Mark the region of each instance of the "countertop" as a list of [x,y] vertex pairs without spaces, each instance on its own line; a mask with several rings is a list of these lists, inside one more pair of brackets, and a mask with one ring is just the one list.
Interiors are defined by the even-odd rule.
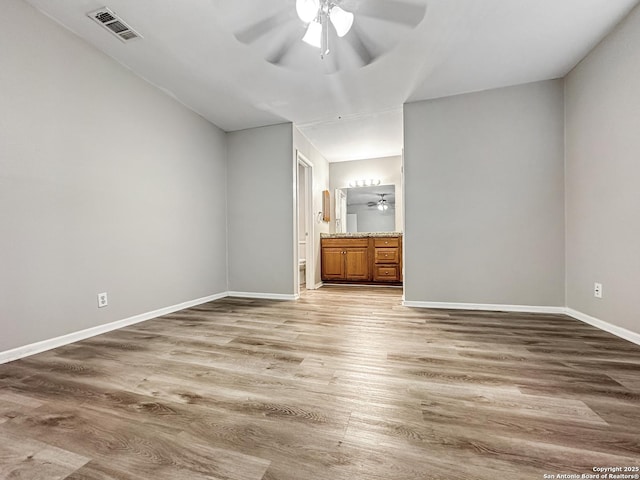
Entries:
[[373,237],[378,238],[391,237],[395,237],[402,236],[402,232],[360,232],[356,233],[333,233],[329,234],[325,233],[321,233],[320,236],[322,238],[366,238]]

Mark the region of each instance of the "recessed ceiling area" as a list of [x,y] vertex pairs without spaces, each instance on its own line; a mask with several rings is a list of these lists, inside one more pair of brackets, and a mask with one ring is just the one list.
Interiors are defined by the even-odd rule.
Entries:
[[[403,103],[548,79],[564,77],[640,0],[394,0],[402,3],[426,5],[426,15],[415,28],[402,29],[394,22],[357,16],[360,3],[391,0],[343,0],[342,4],[355,12],[354,28],[367,31],[362,40],[373,45],[394,39],[386,50],[369,65],[326,73],[314,69],[298,70],[268,63],[261,48],[270,40],[267,32],[251,44],[242,43],[236,36],[241,20],[268,18],[273,11],[290,9],[295,18],[295,0],[219,0],[164,2],[149,0],[26,0],[33,5],[96,47],[224,130],[231,131],[284,122],[296,123],[323,154],[332,161],[395,155],[402,141],[401,110]],[[112,10],[144,38],[124,43],[88,18],[87,13],[105,6]],[[334,41],[333,51],[346,47],[345,38]],[[286,41],[302,42],[297,33]],[[304,25],[295,26],[292,31],[304,33]],[[310,46],[309,55],[319,54]]]

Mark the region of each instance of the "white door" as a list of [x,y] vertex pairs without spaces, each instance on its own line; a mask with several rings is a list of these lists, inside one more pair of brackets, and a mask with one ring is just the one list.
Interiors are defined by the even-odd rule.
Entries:
[[336,208],[335,216],[336,218],[336,233],[347,233],[347,201],[345,192],[341,189],[336,189],[336,202],[335,200]]

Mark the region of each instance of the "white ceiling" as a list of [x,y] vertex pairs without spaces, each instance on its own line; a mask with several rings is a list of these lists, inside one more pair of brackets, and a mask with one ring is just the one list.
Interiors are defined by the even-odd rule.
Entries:
[[[640,0],[401,0],[413,4],[427,4],[427,15],[415,29],[401,28],[395,23],[369,19],[357,15],[358,4],[375,0],[342,0],[356,11],[356,24],[377,45],[387,52],[364,68],[345,68],[333,74],[323,74],[323,64],[315,50],[296,47],[301,54],[308,51],[316,67],[301,68],[277,66],[265,61],[264,47],[281,41],[283,28],[274,29],[253,45],[244,45],[233,35],[251,23],[282,9],[294,11],[295,0],[26,0],[98,48],[226,131],[291,121],[300,126],[302,131],[330,161],[398,155],[402,145],[402,103],[561,77],[568,73]],[[85,13],[107,5],[142,35],[144,39],[123,43],[88,18]],[[332,45],[335,53],[345,38]],[[304,25],[294,26],[304,33]]]
[[396,156],[401,153],[403,141],[403,112],[401,106],[392,110],[384,111],[371,114],[354,114],[324,121],[297,125],[309,140],[321,150],[324,157],[330,162],[334,162]]

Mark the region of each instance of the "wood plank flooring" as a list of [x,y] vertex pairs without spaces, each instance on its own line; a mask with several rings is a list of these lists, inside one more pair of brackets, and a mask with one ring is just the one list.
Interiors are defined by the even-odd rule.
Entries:
[[304,292],[300,301],[290,302],[226,298],[0,366],[0,478],[91,480],[122,479],[186,479],[279,480],[542,479],[546,475],[594,473],[592,467],[640,467],[640,347],[564,316],[412,309],[401,306],[401,289],[358,287],[328,287]]

